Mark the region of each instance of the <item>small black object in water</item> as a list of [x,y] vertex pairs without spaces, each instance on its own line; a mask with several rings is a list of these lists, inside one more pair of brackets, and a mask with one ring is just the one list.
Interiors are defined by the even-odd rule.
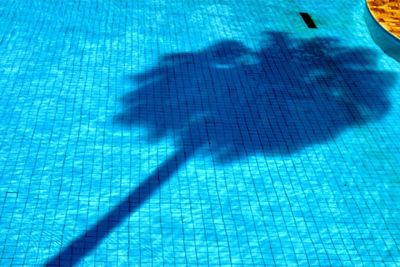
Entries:
[[317,28],[316,24],[315,23],[311,17],[310,14],[304,12],[300,12],[300,14],[303,20],[306,24],[308,27],[309,28]]

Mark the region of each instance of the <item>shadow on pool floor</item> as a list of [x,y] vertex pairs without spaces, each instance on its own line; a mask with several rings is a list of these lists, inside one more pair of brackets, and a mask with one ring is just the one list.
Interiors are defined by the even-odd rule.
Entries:
[[376,69],[376,56],[373,51],[363,48],[347,47],[336,39],[330,38],[297,39],[281,32],[267,32],[265,36],[265,44],[260,50],[254,51],[237,41],[225,40],[197,52],[164,55],[155,68],[129,77],[136,86],[133,91],[121,98],[125,109],[114,118],[115,123],[130,127],[146,127],[153,143],[166,136],[173,135],[177,138],[176,152],[161,165],[120,203],[93,226],[74,240],[47,262],[48,266],[63,264],[72,266],[90,253],[112,231],[131,215],[202,147],[207,146],[220,162],[224,163],[257,153],[276,155],[290,155],[308,146],[330,140],[347,128],[379,119],[391,108],[386,95],[395,78],[394,73]]

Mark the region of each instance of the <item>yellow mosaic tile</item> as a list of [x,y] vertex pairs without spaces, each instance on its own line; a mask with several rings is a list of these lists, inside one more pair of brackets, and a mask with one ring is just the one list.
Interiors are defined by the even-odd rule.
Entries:
[[367,0],[368,6],[369,9],[377,21],[387,30],[400,39],[400,0]]

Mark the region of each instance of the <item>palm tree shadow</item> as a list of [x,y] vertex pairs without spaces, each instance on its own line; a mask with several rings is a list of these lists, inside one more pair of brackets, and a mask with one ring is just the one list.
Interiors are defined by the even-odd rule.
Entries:
[[122,98],[125,110],[114,118],[115,122],[126,126],[147,127],[151,141],[158,142],[162,137],[173,135],[177,137],[177,151],[161,165],[123,201],[87,231],[73,241],[57,255],[48,261],[47,265],[74,265],[94,249],[107,235],[136,210],[193,155],[203,146],[207,146],[220,162],[224,163],[256,153],[264,153],[274,155],[289,155],[312,145],[330,140],[347,128],[379,119],[389,110],[390,104],[386,95],[395,78],[394,73],[376,69],[376,55],[368,49],[347,47],[332,38],[297,39],[278,32],[268,32],[266,46],[255,52],[237,41],[225,40],[198,52],[167,55],[160,59],[158,66],[146,72],[129,77],[139,87]]

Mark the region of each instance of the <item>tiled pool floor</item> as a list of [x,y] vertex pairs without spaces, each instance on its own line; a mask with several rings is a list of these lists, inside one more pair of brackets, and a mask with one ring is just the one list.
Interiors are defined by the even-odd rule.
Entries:
[[[33,1],[14,0],[0,2],[0,118],[0,266],[76,265],[85,266],[297,266],[400,266],[400,64],[384,54],[371,39],[364,21],[364,2],[356,0],[316,1],[228,0],[144,1],[97,0]],[[317,25],[316,29],[308,29],[298,12],[308,12]]]

